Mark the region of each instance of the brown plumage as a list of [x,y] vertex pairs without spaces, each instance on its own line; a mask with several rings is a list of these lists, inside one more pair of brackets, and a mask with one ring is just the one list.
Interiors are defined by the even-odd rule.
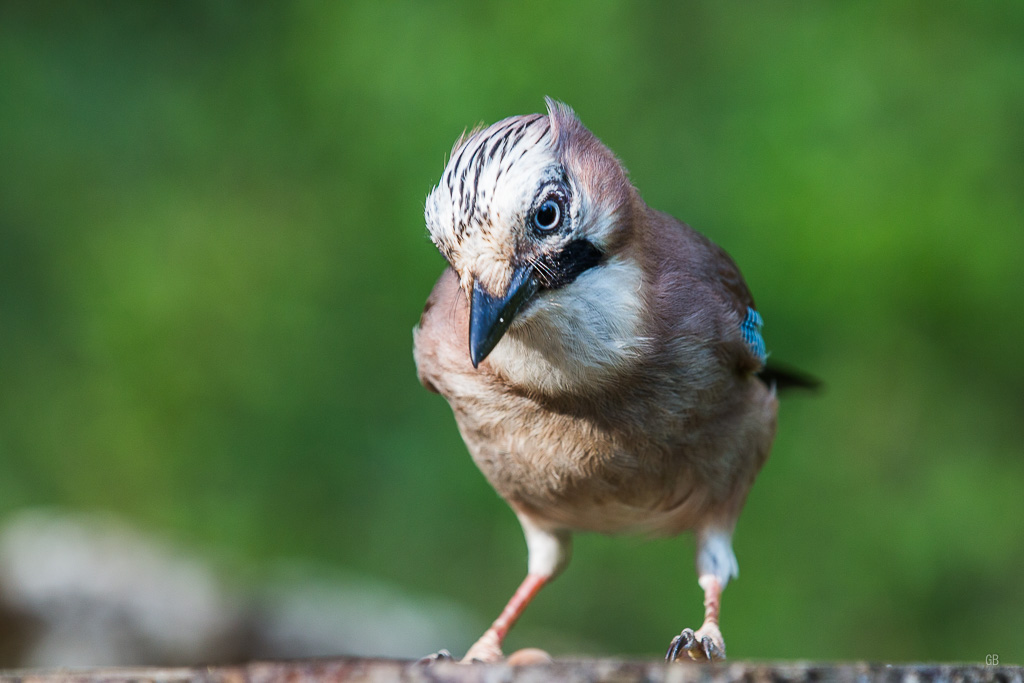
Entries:
[[581,124],[569,107],[548,100],[548,116],[512,117],[459,141],[441,181],[427,200],[426,218],[431,237],[451,265],[435,284],[415,333],[415,357],[422,384],[448,399],[473,460],[522,521],[530,552],[529,576],[499,619],[467,654],[467,659],[499,659],[502,638],[534,593],[568,564],[572,531],[672,533],[696,531],[698,575],[705,590],[706,621],[696,633],[688,629],[674,639],[668,657],[720,658],[725,648],[717,625],[719,594],[737,568],[729,539],[749,488],[767,457],[775,431],[777,404],[774,389],[756,377],[765,362],[741,327],[754,313],[754,302],[737,267],[723,249],[676,219],[647,207],[612,153]]

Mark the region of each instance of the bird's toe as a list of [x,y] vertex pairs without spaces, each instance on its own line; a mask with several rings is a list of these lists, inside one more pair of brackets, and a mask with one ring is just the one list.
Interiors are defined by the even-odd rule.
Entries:
[[435,663],[441,661],[454,661],[454,658],[447,649],[441,649],[439,651],[423,657],[417,660],[416,664],[420,664],[422,665]]
[[674,637],[666,654],[666,661],[680,661],[688,659],[695,661],[719,661],[725,659],[725,645],[718,627],[706,625],[697,631],[688,628],[683,630],[679,635]]
[[673,638],[671,642],[665,657],[666,661],[677,661],[682,653],[690,651],[694,647],[696,640],[694,630],[686,628],[678,635]]
[[553,659],[550,654],[543,650],[536,648],[524,648],[510,654],[505,662],[510,666],[527,666],[547,664],[553,663]]
[[709,661],[717,661],[725,658],[724,651],[710,636],[704,636],[700,641],[700,649],[704,660]]

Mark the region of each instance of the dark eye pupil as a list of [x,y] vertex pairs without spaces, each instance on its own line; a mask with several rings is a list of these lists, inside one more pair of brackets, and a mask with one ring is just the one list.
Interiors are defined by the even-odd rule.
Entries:
[[557,226],[560,219],[560,209],[558,205],[555,201],[548,199],[538,209],[534,217],[534,221],[537,227],[543,230],[549,230]]

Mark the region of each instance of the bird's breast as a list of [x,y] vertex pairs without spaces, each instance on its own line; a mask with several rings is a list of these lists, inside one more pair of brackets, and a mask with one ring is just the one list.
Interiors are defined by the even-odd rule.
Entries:
[[[698,468],[692,467],[687,454],[697,455],[698,439],[689,439],[680,425],[624,425],[591,413],[592,407],[553,406],[548,402],[504,391],[494,392],[485,389],[452,402],[461,433],[476,463],[500,495],[517,509],[556,526],[609,533],[636,531],[675,533],[691,526],[713,499],[714,488],[703,483]],[[635,417],[625,414],[618,417],[627,422]]]
[[[632,300],[627,296],[616,300],[610,293],[598,318],[614,321],[598,333],[599,321],[545,337],[542,324],[532,328],[534,337],[505,337],[477,370],[468,361],[466,301],[453,274],[447,272],[436,285],[415,335],[415,355],[421,381],[447,398],[472,457],[493,486],[513,507],[555,527],[612,533],[630,531],[675,533],[694,526],[704,514],[747,486],[766,455],[774,426],[774,398],[756,378],[737,375],[718,362],[712,347],[694,342],[692,347],[662,346],[661,352],[651,352],[638,333],[642,323],[631,321]],[[577,319],[598,303],[592,296],[557,300]],[[548,310],[529,312],[539,324],[558,320],[559,310],[548,302]],[[578,340],[597,334],[597,350],[579,351]],[[605,265],[588,271],[559,293],[569,291]],[[625,279],[632,267],[623,263],[619,275]],[[600,362],[602,355],[616,360]]]

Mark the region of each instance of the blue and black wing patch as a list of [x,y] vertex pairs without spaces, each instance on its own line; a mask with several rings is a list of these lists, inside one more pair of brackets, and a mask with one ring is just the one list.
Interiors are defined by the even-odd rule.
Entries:
[[761,331],[763,324],[763,320],[760,314],[752,308],[748,307],[746,316],[741,325],[741,334],[753,354],[763,363],[767,360],[767,353],[765,343]]

